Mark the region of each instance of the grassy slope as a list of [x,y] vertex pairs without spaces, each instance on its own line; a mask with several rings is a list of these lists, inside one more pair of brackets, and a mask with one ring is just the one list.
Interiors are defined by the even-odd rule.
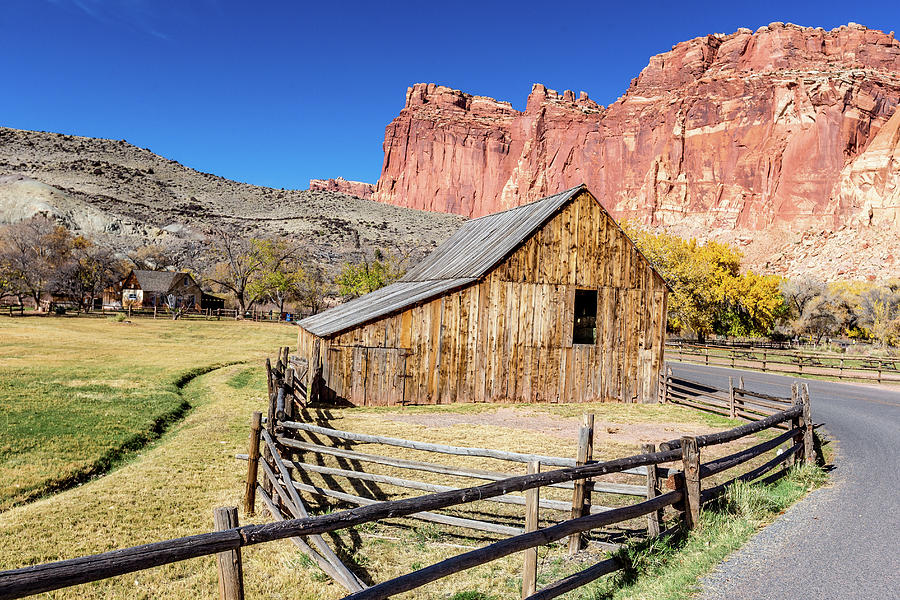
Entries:
[[189,408],[178,389],[189,376],[221,364],[260,359],[267,353],[272,354],[277,346],[293,343],[295,329],[271,324],[181,321],[139,319],[130,324],[101,319],[35,318],[0,320],[0,510],[53,489],[63,488],[109,468],[127,452],[143,445]]

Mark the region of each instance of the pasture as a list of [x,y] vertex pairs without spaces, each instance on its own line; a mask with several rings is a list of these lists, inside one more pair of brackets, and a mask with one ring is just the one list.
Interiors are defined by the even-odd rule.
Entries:
[[0,510],[37,497],[49,491],[66,488],[112,468],[131,452],[155,439],[172,422],[180,418],[192,405],[181,393],[181,387],[195,375],[226,364],[250,361],[257,367],[268,349],[293,342],[297,331],[289,326],[229,321],[183,321],[136,319],[132,323],[92,318],[0,318]]
[[[249,414],[266,407],[266,382],[261,358],[293,340],[294,329],[270,324],[139,321],[132,325],[85,319],[32,319],[1,322],[4,412],[15,399],[49,422],[9,420],[17,426],[4,428],[4,448],[20,449],[14,463],[24,466],[20,477],[9,453],[4,453],[4,475],[25,481],[43,470],[58,478],[64,470],[95,464],[109,451],[140,435],[153,439],[155,423],[168,418],[177,418],[158,438],[135,452],[119,452],[111,472],[59,493],[27,501],[41,492],[11,496],[0,516],[0,569],[62,559],[211,530],[214,507],[241,504],[246,464],[233,457],[247,450]],[[433,442],[478,445],[511,450],[573,455],[576,448],[575,430],[585,410],[598,416],[595,456],[609,458],[634,453],[642,442],[668,440],[680,434],[722,430],[736,422],[674,405],[470,405],[327,409],[327,421],[335,427]],[[805,483],[786,479],[777,493],[786,499],[766,511],[748,514],[739,507],[708,515],[709,526],[683,543],[628,547],[638,558],[639,569],[580,590],[572,597],[596,600],[603,598],[686,597],[692,581],[807,489]],[[343,561],[372,581],[382,581],[497,538],[402,518],[335,532],[330,537]],[[244,549],[244,569],[248,598],[340,599],[345,593],[286,540]],[[52,598],[181,598],[214,597],[217,584],[213,558],[195,559],[48,594]],[[514,555],[458,575],[402,597],[482,600],[517,597],[522,557]],[[565,548],[557,545],[540,550],[539,574],[546,583],[603,556],[607,549],[593,546],[573,561],[565,557]],[[310,503],[318,513],[344,508],[337,502]],[[254,518],[241,514],[241,523],[266,522],[270,516],[261,508]],[[43,463],[52,457],[60,461],[53,472]]]

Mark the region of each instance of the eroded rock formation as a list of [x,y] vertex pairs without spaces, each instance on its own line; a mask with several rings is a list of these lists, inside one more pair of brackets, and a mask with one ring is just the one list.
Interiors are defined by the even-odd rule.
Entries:
[[311,179],[309,185],[309,191],[330,191],[343,193],[367,200],[372,199],[375,188],[374,184],[349,180],[339,177],[335,179]]
[[770,262],[773,246],[794,243],[799,236],[861,226],[900,228],[897,218],[897,116],[886,126],[900,103],[900,42],[890,35],[853,24],[829,31],[774,22],[753,32],[745,28],[729,35],[716,34],[677,44],[670,52],[653,57],[622,97],[606,108],[594,103],[585,93],[557,92],[535,84],[524,111],[516,111],[510,104],[431,84],[417,84],[408,89],[406,106],[386,129],[383,170],[374,195],[377,200],[403,206],[477,216],[521,204],[585,182],[615,216],[701,238],[713,237],[742,244],[752,264],[775,271],[787,269]]

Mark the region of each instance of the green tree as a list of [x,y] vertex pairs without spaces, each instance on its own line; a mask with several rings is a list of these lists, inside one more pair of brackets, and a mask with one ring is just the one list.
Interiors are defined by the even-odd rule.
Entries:
[[298,295],[301,284],[306,276],[306,272],[302,265],[298,251],[283,240],[255,240],[255,251],[261,256],[261,268],[259,274],[248,286],[248,290],[254,301],[267,300],[277,305],[280,312],[284,312],[285,303],[290,299]]
[[370,262],[365,256],[361,261],[354,264],[346,262],[336,280],[340,295],[347,297],[357,297],[369,293],[387,285],[400,278],[405,271],[403,260],[390,253],[384,253],[376,248],[374,258]]

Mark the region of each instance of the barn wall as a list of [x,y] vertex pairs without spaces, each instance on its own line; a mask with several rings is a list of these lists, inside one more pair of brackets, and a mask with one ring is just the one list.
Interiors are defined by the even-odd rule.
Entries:
[[[321,340],[301,329],[299,351],[315,365],[315,355],[320,356],[324,382],[333,395],[360,405],[469,402],[582,402],[600,400],[655,401],[662,358],[665,322],[665,284],[591,195],[583,192],[508,258],[477,284],[350,331]],[[598,289],[597,342],[592,345],[571,344],[575,289]]]

